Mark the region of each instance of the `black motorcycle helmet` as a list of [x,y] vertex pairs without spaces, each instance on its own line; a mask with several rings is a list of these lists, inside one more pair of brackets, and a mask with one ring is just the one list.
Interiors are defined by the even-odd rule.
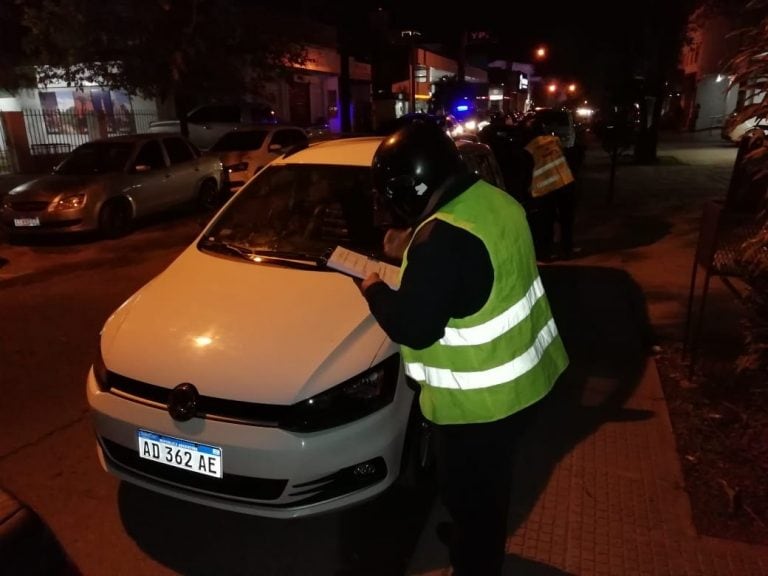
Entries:
[[436,123],[425,121],[415,121],[400,128],[383,140],[374,155],[372,164],[374,185],[379,203],[391,211],[396,220],[402,225],[411,226],[427,215],[428,208],[431,208],[430,200],[438,189],[452,177],[464,171],[464,165],[457,147],[451,138]]

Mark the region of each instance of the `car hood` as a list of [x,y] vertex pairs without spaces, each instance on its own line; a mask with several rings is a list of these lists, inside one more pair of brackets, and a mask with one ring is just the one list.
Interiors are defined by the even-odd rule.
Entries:
[[78,175],[59,175],[53,174],[38,178],[20,185],[9,191],[9,197],[13,200],[44,200],[51,201],[61,194],[73,193],[102,184],[109,175],[86,176]]
[[167,269],[128,300],[107,322],[102,333],[102,353],[108,370],[146,383],[171,388],[183,382],[193,383],[203,395],[259,403],[289,405],[312,396],[364,371],[396,351],[397,347],[388,339],[369,312],[367,304],[352,280],[336,272],[306,270],[240,261],[200,252],[193,244]]

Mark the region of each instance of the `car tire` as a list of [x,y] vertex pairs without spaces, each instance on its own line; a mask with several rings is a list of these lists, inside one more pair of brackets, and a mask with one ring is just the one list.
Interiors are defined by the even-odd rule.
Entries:
[[417,393],[414,400],[409,419],[401,460],[401,468],[397,483],[402,488],[409,491],[421,490],[431,484],[435,477],[435,459],[434,440],[431,423],[422,414],[419,406]]
[[198,203],[201,209],[205,211],[210,211],[216,209],[221,205],[222,195],[218,185],[214,179],[206,179],[201,184],[198,193]]
[[128,201],[124,199],[114,199],[107,202],[101,207],[98,220],[99,231],[104,238],[118,238],[127,234],[131,230],[133,223],[133,215],[131,207]]

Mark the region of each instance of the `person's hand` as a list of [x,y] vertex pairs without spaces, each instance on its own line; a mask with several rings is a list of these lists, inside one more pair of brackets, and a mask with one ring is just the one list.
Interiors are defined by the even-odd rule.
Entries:
[[398,260],[402,260],[404,252],[410,241],[413,232],[413,228],[402,229],[394,228],[389,228],[385,234],[383,241],[383,251],[386,256]]
[[377,272],[373,272],[360,282],[358,286],[363,296],[368,287],[377,282],[381,282],[382,281]]

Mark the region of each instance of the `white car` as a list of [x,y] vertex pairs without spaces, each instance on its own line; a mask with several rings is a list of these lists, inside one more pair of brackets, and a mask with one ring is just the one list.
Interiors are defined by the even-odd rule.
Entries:
[[[324,265],[336,245],[379,256],[383,232],[374,226],[371,159],[382,138],[365,137],[322,142],[273,161],[230,199],[196,240],[167,269],[133,295],[111,315],[101,331],[99,355],[87,377],[87,393],[103,468],[123,479],[167,495],[225,509],[269,517],[288,518],[335,510],[373,498],[399,479],[415,481],[430,471],[429,428],[421,417],[416,394],[404,375],[398,348],[378,326],[353,279]],[[470,144],[475,163],[482,145]]]
[[299,127],[275,125],[246,126],[227,132],[213,144],[207,153],[219,159],[223,165],[226,182],[230,192],[236,192],[241,187],[257,172],[274,159],[291,149],[308,145],[309,140],[306,132]]

